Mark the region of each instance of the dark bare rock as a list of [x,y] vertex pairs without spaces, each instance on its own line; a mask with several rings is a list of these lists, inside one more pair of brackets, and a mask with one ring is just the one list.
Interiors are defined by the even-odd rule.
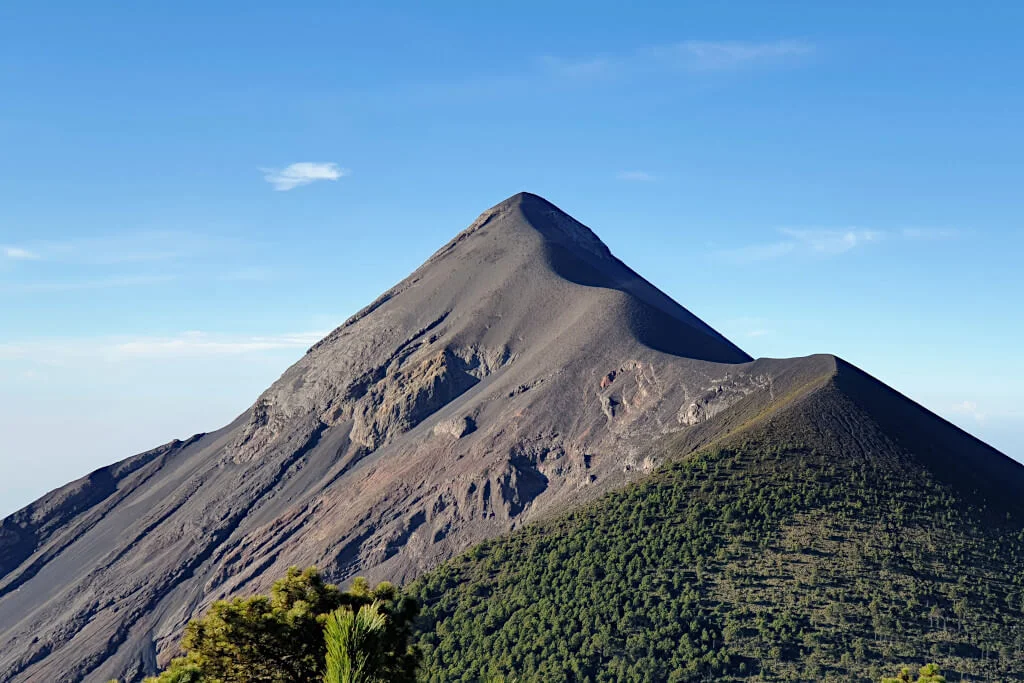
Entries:
[[641,476],[660,464],[653,442],[670,435],[682,449],[694,450],[745,428],[750,421],[833,380],[839,361],[829,355],[785,360],[752,358],[616,259],[593,232],[538,196],[523,193],[492,207],[406,278],[314,346],[233,423],[220,430],[135,456],[52,492],[0,524],[0,681],[137,680],[173,655],[184,624],[218,597],[262,591],[290,565],[318,565],[337,582],[359,575],[405,582],[475,543],[577,504]]

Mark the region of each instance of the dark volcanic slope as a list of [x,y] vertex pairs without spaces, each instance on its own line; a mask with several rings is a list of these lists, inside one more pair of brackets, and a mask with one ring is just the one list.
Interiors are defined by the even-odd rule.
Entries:
[[0,529],[0,681],[132,680],[169,657],[185,622],[216,597],[262,590],[289,565],[317,564],[338,581],[359,574],[404,582],[471,545],[595,496],[655,468],[662,456],[650,447],[658,437],[675,434],[681,450],[697,448],[740,428],[765,411],[797,399],[836,374],[832,357],[755,361],[613,257],[591,231],[539,197],[521,193],[487,211],[411,275],[318,343],[230,426],[136,456],[60,489],[4,520]]

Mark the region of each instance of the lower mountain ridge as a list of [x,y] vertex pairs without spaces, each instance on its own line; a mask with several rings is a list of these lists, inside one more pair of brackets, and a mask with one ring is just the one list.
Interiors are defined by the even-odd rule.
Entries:
[[775,408],[748,417],[745,427],[694,454],[675,436],[659,442],[667,463],[649,476],[564,515],[482,544],[415,582],[410,591],[423,605],[420,626],[424,681],[516,680],[521,681],[877,681],[898,671],[901,663],[937,662],[949,681],[1024,681],[1024,517],[1022,468],[838,359],[834,373]]
[[614,257],[591,231],[540,197],[522,193],[488,210],[413,273],[318,343],[229,426],[128,458],[50,493],[0,523],[0,681],[137,681],[173,657],[186,622],[221,597],[262,592],[291,565],[317,565],[337,583],[359,575],[409,584],[423,602],[424,675],[429,680],[712,680],[760,676],[766,680],[850,679],[897,660],[933,659],[969,676],[1020,677],[1024,468],[833,356],[754,360]]

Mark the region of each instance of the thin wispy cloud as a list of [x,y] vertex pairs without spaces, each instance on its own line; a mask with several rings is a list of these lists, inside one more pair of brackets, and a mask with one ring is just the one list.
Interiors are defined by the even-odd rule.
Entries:
[[645,171],[634,170],[632,171],[622,171],[617,174],[617,178],[620,180],[632,182],[650,182],[655,180],[655,176]]
[[734,336],[744,336],[750,338],[756,338],[769,336],[775,333],[770,322],[764,319],[756,317],[743,317],[725,321],[721,325],[721,329]]
[[782,66],[799,63],[813,54],[817,49],[812,43],[798,40],[750,41],[730,40],[726,41],[686,40],[675,43],[647,46],[627,53],[571,58],[547,55],[541,58],[541,64],[553,75],[566,80],[593,80],[615,76],[647,73],[732,71],[762,67]]
[[5,258],[12,260],[36,260],[40,258],[38,254],[25,248],[13,246],[6,246],[2,248],[2,252]]
[[978,422],[984,422],[986,418],[986,414],[981,411],[975,402],[969,400],[965,400],[950,407],[950,412],[955,414],[968,416]]
[[105,277],[90,279],[59,281],[40,281],[0,284],[0,292],[14,294],[53,293],[109,289],[148,286],[168,283],[177,279],[177,275],[169,274],[161,275],[137,275]]
[[790,256],[834,256],[854,251],[883,242],[934,240],[955,238],[961,235],[960,231],[949,229],[908,229],[893,231],[859,228],[829,229],[810,229],[782,228],[777,231],[781,238],[775,241],[718,250],[713,255],[718,259],[737,264],[747,264],[762,261],[768,261]]
[[202,357],[249,354],[293,349],[302,350],[307,349],[325,336],[326,331],[320,331],[263,335],[237,335],[210,333],[201,331],[188,331],[172,336],[147,336],[50,339],[0,343],[0,361],[33,361],[50,365],[86,359],[115,363],[137,359],[179,357]]
[[124,233],[60,239],[41,239],[15,247],[4,247],[3,252],[6,258],[90,266],[102,266],[165,261],[183,258],[194,258],[200,254],[235,246],[230,240],[181,231],[169,230],[139,230]]
[[[254,282],[269,279],[270,271],[257,265],[248,256],[256,245],[250,240],[169,230],[162,231],[143,230],[116,234],[31,241],[17,246],[0,247],[0,272],[8,271],[0,281],[0,293],[25,295],[154,286],[184,279],[190,275],[225,282]],[[17,271],[3,268],[8,259],[19,259],[25,265]]]
[[805,57],[813,53],[815,49],[813,45],[804,41],[790,40],[780,40],[764,42],[736,41],[711,41],[689,40],[672,45],[649,48],[648,52],[653,56],[681,68],[694,71],[732,70],[757,66],[779,65]]
[[144,338],[118,343],[112,347],[115,354],[123,356],[177,356],[238,354],[285,349],[307,349],[325,336],[326,332],[316,332],[262,336],[241,336],[219,335],[198,331],[189,331],[174,337],[163,337]]
[[449,107],[456,103],[474,107],[481,101],[497,102],[520,98],[525,94],[537,98],[561,94],[566,87],[586,88],[628,83],[644,78],[654,80],[653,87],[664,87],[666,78],[705,78],[739,72],[797,67],[812,61],[819,48],[811,42],[791,39],[764,41],[729,40],[725,41],[689,40],[644,46],[613,53],[597,51],[591,53],[534,55],[528,62],[510,70],[492,72],[454,80],[421,81],[370,86],[358,94],[361,98],[388,107]]
[[861,246],[881,241],[886,235],[881,231],[864,229],[844,229],[840,230],[824,229],[787,229],[781,229],[782,234],[790,238],[796,247],[803,246],[815,252],[830,254],[837,254],[846,252]]
[[298,162],[280,169],[267,168],[261,169],[264,173],[264,179],[273,186],[276,191],[287,191],[319,181],[334,181],[351,174],[350,170],[341,167],[335,162]]

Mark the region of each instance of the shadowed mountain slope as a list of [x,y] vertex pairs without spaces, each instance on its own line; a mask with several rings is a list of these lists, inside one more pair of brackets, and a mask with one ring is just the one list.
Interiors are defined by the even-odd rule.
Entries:
[[[665,458],[659,440],[671,438],[676,456],[709,445],[847,375],[833,356],[754,360],[616,259],[590,230],[539,197],[521,193],[491,208],[405,279],[320,341],[229,426],[135,456],[55,491],[0,523],[0,680],[20,681],[136,680],[172,655],[184,624],[216,598],[265,590],[290,565],[319,565],[336,582],[358,575],[407,582],[479,542],[580,505],[653,471]],[[875,401],[896,401],[894,434],[906,427],[909,440],[927,432],[938,419],[852,371],[848,394],[870,411]],[[978,445],[964,438],[942,446],[923,440],[937,462],[976,457]],[[1016,472],[1009,464],[984,465],[1011,485]],[[1002,462],[993,450],[977,457]],[[988,473],[977,478],[978,488],[989,485]]]

